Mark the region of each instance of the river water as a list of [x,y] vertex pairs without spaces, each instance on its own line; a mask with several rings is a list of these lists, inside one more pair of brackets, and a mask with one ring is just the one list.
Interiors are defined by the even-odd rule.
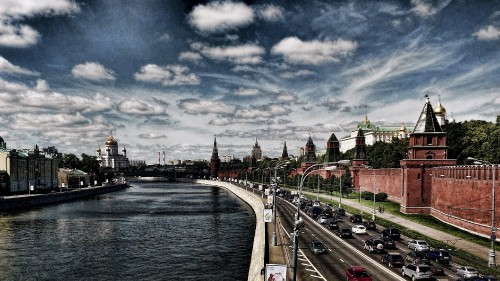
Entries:
[[20,212],[0,214],[0,280],[135,280],[246,280],[249,266],[255,228],[255,216],[251,207],[225,189],[185,183],[134,183],[129,189],[77,201],[31,209]]

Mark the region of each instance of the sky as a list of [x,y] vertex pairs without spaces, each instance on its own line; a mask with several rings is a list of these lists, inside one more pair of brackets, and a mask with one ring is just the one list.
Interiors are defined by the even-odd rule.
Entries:
[[289,1],[281,0],[249,1],[119,0],[1,0],[0,5],[0,133],[9,148],[55,147],[62,153],[94,155],[111,133],[118,142],[120,151],[125,146],[129,160],[144,160],[148,164],[157,164],[158,152],[165,152],[165,159],[210,159],[215,136],[218,144],[219,156],[230,155],[240,158],[249,155],[257,139],[264,156],[279,157],[285,140],[290,155],[297,155],[310,135],[318,149],[322,149],[333,132],[339,139],[351,133],[367,114],[370,121],[379,125],[414,126],[425,103],[426,94],[434,107],[440,99],[448,114],[458,122],[475,119],[494,122],[500,111],[500,1],[430,1],[422,0],[400,1]]

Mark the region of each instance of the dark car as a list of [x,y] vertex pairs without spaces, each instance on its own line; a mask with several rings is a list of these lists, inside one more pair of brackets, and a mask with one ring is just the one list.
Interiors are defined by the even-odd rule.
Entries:
[[376,225],[374,221],[364,221],[363,224],[367,230],[374,230],[376,229]]
[[433,260],[440,263],[444,263],[449,264],[451,260],[451,256],[447,250],[443,249],[438,249],[436,250],[429,251],[428,250],[427,255],[430,260]]
[[398,253],[388,253],[382,256],[382,263],[387,263],[389,267],[400,267],[404,265],[405,264],[404,259],[402,255]]
[[310,244],[311,250],[312,250],[314,254],[319,254],[326,253],[327,250],[323,243],[320,241],[312,241]]
[[382,252],[384,248],[383,247],[383,241],[380,239],[374,238],[370,238],[364,241],[364,249],[368,250],[370,253],[375,252]]
[[339,229],[339,226],[336,221],[330,220],[328,224],[327,225],[330,230],[335,230]]
[[371,275],[367,272],[365,268],[360,266],[351,266],[353,267],[349,267],[346,271],[346,280],[349,281],[370,281],[372,280]]
[[396,247],[395,243],[393,239],[389,237],[381,237],[381,239],[383,242],[384,248],[387,249],[396,249]]
[[432,266],[431,269],[432,274],[433,272],[433,276],[445,276],[444,268],[441,266]]
[[343,208],[339,208],[335,210],[335,213],[341,216],[345,216],[345,210]]
[[405,259],[411,263],[418,264],[429,264],[430,262],[429,258],[427,256],[424,252],[410,251],[410,252],[406,254]]
[[350,216],[350,221],[353,223],[360,223],[362,222],[362,218],[361,215],[357,214],[353,214],[355,215]]
[[351,229],[347,228],[341,228],[337,229],[335,233],[338,234],[336,235],[342,238],[345,238],[352,237],[352,233]]
[[387,228],[383,230],[381,234],[383,238],[384,237],[389,237],[393,239],[400,239],[401,237],[401,235],[399,229],[395,228]]

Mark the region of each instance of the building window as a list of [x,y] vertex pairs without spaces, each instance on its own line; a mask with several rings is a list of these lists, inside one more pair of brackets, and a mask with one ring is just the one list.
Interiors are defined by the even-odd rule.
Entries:
[[428,136],[427,139],[427,145],[432,145],[432,136]]
[[426,159],[433,159],[432,156],[433,155],[428,155],[427,154]]

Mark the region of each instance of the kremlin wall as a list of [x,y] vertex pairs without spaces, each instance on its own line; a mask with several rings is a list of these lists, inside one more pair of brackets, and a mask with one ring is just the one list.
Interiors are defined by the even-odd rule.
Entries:
[[[466,230],[484,237],[489,237],[496,232],[496,228],[500,227],[499,196],[493,196],[494,185],[500,190],[500,165],[480,165],[456,166],[456,159],[448,159],[446,140],[446,133],[441,130],[440,123],[444,109],[439,101],[438,108],[433,110],[428,97],[413,131],[409,136],[409,145],[407,158],[400,161],[400,168],[382,169],[374,169],[370,167],[366,155],[366,147],[363,129],[359,127],[355,139],[355,156],[350,167],[353,188],[358,191],[367,191],[377,193],[386,193],[389,200],[400,203],[400,212],[408,214],[427,214],[456,227]],[[304,161],[298,169],[292,171],[288,176],[301,175],[310,167],[316,164],[315,147],[310,136],[305,147]],[[215,141],[211,164],[211,177],[237,177],[237,171],[219,171],[220,165]],[[327,143],[325,162],[334,162],[339,161],[339,143],[333,133]],[[338,169],[336,170],[325,170],[318,172],[324,179],[333,176],[339,177],[346,170]],[[494,215],[498,220],[492,219],[492,213],[493,205],[495,210]],[[495,221],[495,228],[492,229],[492,221]]]

